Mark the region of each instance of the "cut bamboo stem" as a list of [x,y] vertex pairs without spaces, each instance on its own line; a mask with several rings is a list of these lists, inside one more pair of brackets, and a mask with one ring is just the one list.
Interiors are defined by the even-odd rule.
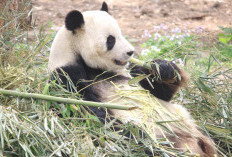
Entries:
[[142,61],[138,59],[132,57],[131,59],[130,57],[130,60],[131,62],[136,64],[137,65],[141,66],[150,70],[152,70],[151,66],[145,62]]
[[130,105],[118,105],[111,103],[102,103],[89,101],[79,100],[67,98],[58,97],[46,95],[41,94],[31,93],[20,92],[9,90],[5,90],[0,88],[0,94],[11,96],[27,98],[39,99],[43,100],[59,102],[63,103],[74,104],[86,106],[95,107],[107,108],[111,109],[128,110],[132,110],[138,108],[138,107]]

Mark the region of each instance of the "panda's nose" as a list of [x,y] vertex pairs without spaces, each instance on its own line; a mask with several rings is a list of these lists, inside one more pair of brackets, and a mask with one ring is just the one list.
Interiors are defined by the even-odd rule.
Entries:
[[129,56],[132,56],[134,52],[132,51],[131,51],[127,52],[128,57]]

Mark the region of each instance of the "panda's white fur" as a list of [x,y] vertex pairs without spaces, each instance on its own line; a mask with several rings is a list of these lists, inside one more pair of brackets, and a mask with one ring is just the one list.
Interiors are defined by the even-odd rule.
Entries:
[[[82,13],[84,20],[84,24],[79,28],[75,29],[75,32],[68,30],[64,25],[58,32],[52,44],[49,60],[49,70],[52,72],[59,68],[66,67],[71,65],[75,66],[77,64],[76,59],[81,56],[88,67],[113,72],[117,75],[121,75],[128,78],[132,78],[126,71],[126,67],[128,66],[128,61],[131,56],[127,56],[127,52],[135,51],[130,43],[122,36],[120,29],[115,19],[105,11],[87,11]],[[183,151],[189,149],[193,152],[205,156],[214,156],[215,150],[213,142],[199,131],[189,113],[182,105],[174,104],[161,100],[157,99],[171,114],[179,115],[179,119],[188,129],[188,131],[184,131],[171,124],[169,125],[178,137],[170,137],[169,140],[173,142],[175,147],[179,148]],[[113,102],[122,104],[130,98],[124,99],[117,94],[116,89],[121,87],[121,90],[135,89],[140,91],[141,87],[131,87],[128,83],[128,79],[122,79],[114,83],[105,81],[101,81],[95,84],[92,84],[92,89],[98,92],[101,102]],[[125,122],[130,121],[138,125],[143,122],[142,118],[146,115],[138,109],[130,111],[112,109],[110,110],[114,117],[121,119]],[[114,35],[116,42],[112,50],[108,51],[106,45],[106,38],[110,35]],[[154,124],[154,129],[152,130],[157,138],[166,137]],[[115,59],[123,63],[127,63],[124,66],[115,64]],[[144,104],[134,101],[137,105],[141,106]],[[150,99],[149,94],[146,99]],[[201,143],[199,145],[199,138]]]

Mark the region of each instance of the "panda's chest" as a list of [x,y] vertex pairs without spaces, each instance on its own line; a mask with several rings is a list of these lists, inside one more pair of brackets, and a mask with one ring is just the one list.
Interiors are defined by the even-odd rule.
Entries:
[[[140,93],[145,91],[145,93],[147,92],[139,86],[131,86],[128,84],[128,80],[120,80],[122,81],[114,82],[110,81],[98,83],[94,88],[98,91],[98,93],[100,96],[100,101],[103,102],[112,103],[120,105],[126,105],[142,107],[143,103],[138,100],[141,100],[146,101],[147,99],[147,94],[143,95],[142,97]],[[140,123],[140,120],[143,116],[143,114],[140,114],[140,111],[133,111],[110,109],[111,113],[117,118],[123,119],[126,121],[131,120]],[[144,96],[146,95],[146,99]]]
[[97,93],[100,97],[100,101],[103,102],[111,102],[115,101],[115,100],[120,98],[119,94],[118,93],[119,88],[121,90],[130,88],[130,86],[128,84],[128,80],[126,79],[124,80],[116,80],[118,81],[104,80],[98,81],[94,86],[94,90],[98,92]]

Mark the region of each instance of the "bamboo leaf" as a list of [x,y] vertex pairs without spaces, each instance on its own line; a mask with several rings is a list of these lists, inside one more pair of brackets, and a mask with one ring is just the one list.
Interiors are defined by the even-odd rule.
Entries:
[[46,84],[42,92],[42,94],[47,95],[48,93],[48,89],[49,91],[50,84]]
[[198,82],[198,83],[203,91],[210,94],[210,95],[214,95],[214,92],[202,81],[199,77]]
[[128,81],[129,86],[130,85],[137,84],[142,80],[148,77],[148,75],[140,75],[138,76],[133,78]]

